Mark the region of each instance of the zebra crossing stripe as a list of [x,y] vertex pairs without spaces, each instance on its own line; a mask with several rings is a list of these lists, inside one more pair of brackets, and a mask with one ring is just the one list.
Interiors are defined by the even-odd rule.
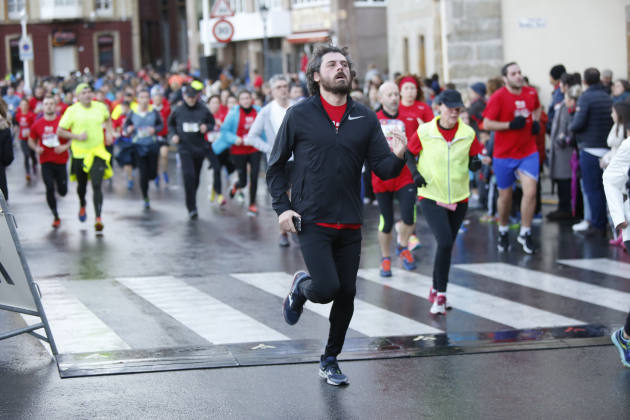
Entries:
[[597,272],[621,278],[630,279],[630,264],[605,258],[596,258],[592,259],[569,259],[557,260],[560,264],[578,268]]
[[630,307],[630,293],[623,292],[578,281],[547,273],[502,263],[483,263],[479,264],[465,264],[455,265],[456,268],[478,274],[498,280],[527,287],[562,296],[617,310],[626,313]]
[[220,301],[179,279],[166,276],[164,277],[120,278],[116,280],[159,309],[169,315],[200,336],[214,344],[222,344],[289,340],[289,338],[249,316]]
[[[56,280],[37,281],[42,294],[42,303],[49,322],[59,353],[80,353],[128,349],[130,348],[122,339],[80,301],[68,292],[62,284]],[[22,315],[27,324],[31,325],[41,322],[39,318],[26,315]]]
[[[402,335],[427,334],[441,333],[443,331],[386,310],[359,299],[354,299],[354,314],[350,324],[350,328],[369,337],[376,337]],[[283,272],[270,272],[266,273],[252,273],[230,274],[235,278],[271,294],[284,299],[287,294],[292,281],[292,276]],[[315,304],[308,301],[305,308],[322,316],[328,318],[332,304]]]
[[[582,325],[584,322],[556,314],[506,299],[450,283],[447,290],[448,300],[455,308],[492,321],[519,329],[573,325]],[[426,299],[432,284],[431,277],[394,268],[392,278],[383,279],[380,275],[378,269],[359,269],[359,276],[364,279]]]

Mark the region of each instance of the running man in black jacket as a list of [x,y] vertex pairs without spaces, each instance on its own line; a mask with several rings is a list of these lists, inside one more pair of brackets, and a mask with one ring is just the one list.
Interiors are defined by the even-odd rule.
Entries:
[[[347,51],[334,46],[325,46],[316,50],[308,66],[307,79],[312,96],[300,102],[289,109],[280,128],[270,157],[267,181],[281,229],[298,234],[302,253],[310,274],[299,270],[295,275],[289,294],[282,305],[285,322],[293,325],[299,320],[305,300],[324,304],[332,301],[328,342],[320,363],[320,374],[331,385],[348,384],[348,379],[340,370],[337,362],[352,315],[361,248],[362,202],[360,198],[361,169],[366,158],[375,173],[382,179],[390,179],[397,176],[405,164],[403,157],[407,145],[404,136],[396,136],[392,142],[392,153],[382,132],[376,114],[368,108],[353,101],[348,94],[354,74]],[[289,180],[284,166],[293,152],[295,164]],[[301,220],[301,231],[297,232],[293,220]],[[291,198],[287,193],[291,184]]]
[[201,168],[204,160],[209,154],[209,144],[205,139],[205,133],[214,130],[214,118],[205,104],[198,100],[204,85],[198,81],[194,81],[184,88],[184,103],[176,108],[169,117],[168,126],[172,142],[178,145],[178,151],[180,158],[185,190],[186,203],[190,219],[196,219],[198,215],[196,203],[196,195],[199,184]]

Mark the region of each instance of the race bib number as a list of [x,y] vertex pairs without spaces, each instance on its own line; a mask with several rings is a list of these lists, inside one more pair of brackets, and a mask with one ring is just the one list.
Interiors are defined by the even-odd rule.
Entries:
[[199,124],[195,122],[184,122],[182,125],[182,130],[187,133],[198,132],[200,131]]
[[137,130],[137,136],[141,138],[149,137],[151,136],[150,131],[150,127],[139,127]]
[[392,132],[397,131],[401,133],[405,133],[405,127],[403,122],[399,120],[380,120],[381,128],[391,150],[391,142],[393,137]]
[[57,135],[54,133],[44,133],[42,137],[42,144],[46,147],[50,148],[54,148],[60,145],[60,142]]

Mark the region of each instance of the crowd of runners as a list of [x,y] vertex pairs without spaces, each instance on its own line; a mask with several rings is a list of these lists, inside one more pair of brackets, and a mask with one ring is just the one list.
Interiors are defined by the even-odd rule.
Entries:
[[[88,219],[87,186],[91,185],[95,231],[104,230],[103,182],[120,169],[124,172],[125,189],[140,188],[144,210],[151,210],[150,189],[169,187],[169,153],[176,153],[183,180],[188,218],[198,219],[197,197],[201,171],[208,164],[212,170],[208,200],[224,210],[229,199],[243,201],[251,218],[258,214],[257,191],[262,168],[267,168],[268,189],[280,219],[279,246],[291,246],[287,234],[300,231],[300,243],[308,268],[317,267],[322,277],[335,268],[311,244],[328,240],[315,226],[346,232],[334,241],[348,241],[347,252],[360,252],[355,233],[362,225],[360,205],[377,205],[380,215],[378,229],[381,277],[391,277],[394,254],[405,271],[417,269],[413,251],[421,245],[416,233],[417,209],[421,211],[437,243],[430,296],[432,314],[446,314],[446,296],[452,247],[470,206],[481,210],[481,221],[498,223],[497,248],[500,252],[537,252],[531,226],[542,219],[541,172],[547,170],[557,197],[557,209],[545,215],[549,222],[573,223],[573,230],[588,236],[609,236],[612,246],[630,246],[628,190],[630,115],[630,82],[612,79],[611,71],[589,68],[580,73],[568,72],[563,65],[554,65],[548,74],[554,90],[548,107],[542,107],[536,87],[530,85],[518,63],[505,63],[497,77],[458,90],[454,84],[440,85],[437,76],[426,79],[414,74],[396,74],[388,80],[374,68],[368,68],[363,85],[347,69],[343,59],[331,61],[330,79],[325,79],[326,54],[346,57],[343,52],[332,49],[309,64],[310,74],[275,75],[265,82],[256,72],[251,84],[243,83],[225,71],[216,81],[196,79],[184,70],[163,74],[149,68],[136,72],[77,73],[67,78],[38,78],[31,92],[25,92],[23,81],[6,78],[0,85],[0,191],[10,197],[5,172],[18,148],[23,158],[25,183],[41,176],[55,229],[63,222],[55,201],[69,192],[68,180],[76,182],[77,216],[82,223]],[[284,311],[288,323],[296,323],[305,299],[323,303],[329,300],[324,290],[308,284],[312,277],[305,273],[297,275]],[[337,178],[350,179],[358,168],[362,194],[358,204],[353,199],[353,185],[339,184]],[[335,358],[343,343],[343,337],[337,337],[327,355]],[[335,155],[335,143],[347,142],[351,147]],[[519,226],[514,243],[509,234],[512,226]],[[397,158],[380,147],[388,144]],[[331,142],[327,150],[316,142]],[[346,268],[357,273],[352,260]],[[616,340],[626,343],[623,331]],[[338,195],[323,194],[328,187]],[[339,313],[345,324],[351,318]],[[329,96],[320,94],[320,84]]]

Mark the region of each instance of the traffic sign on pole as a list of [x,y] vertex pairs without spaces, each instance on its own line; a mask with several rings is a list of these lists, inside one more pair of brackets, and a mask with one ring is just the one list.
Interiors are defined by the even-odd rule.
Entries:
[[234,12],[231,8],[227,0],[216,0],[214,5],[211,11],[210,18],[222,18],[227,17],[234,16]]
[[19,57],[21,61],[32,60],[33,58],[33,44],[31,39],[29,36],[20,38],[19,47]]
[[234,34],[234,26],[227,20],[221,18],[213,25],[212,32],[216,40],[221,43],[228,43],[232,38]]

